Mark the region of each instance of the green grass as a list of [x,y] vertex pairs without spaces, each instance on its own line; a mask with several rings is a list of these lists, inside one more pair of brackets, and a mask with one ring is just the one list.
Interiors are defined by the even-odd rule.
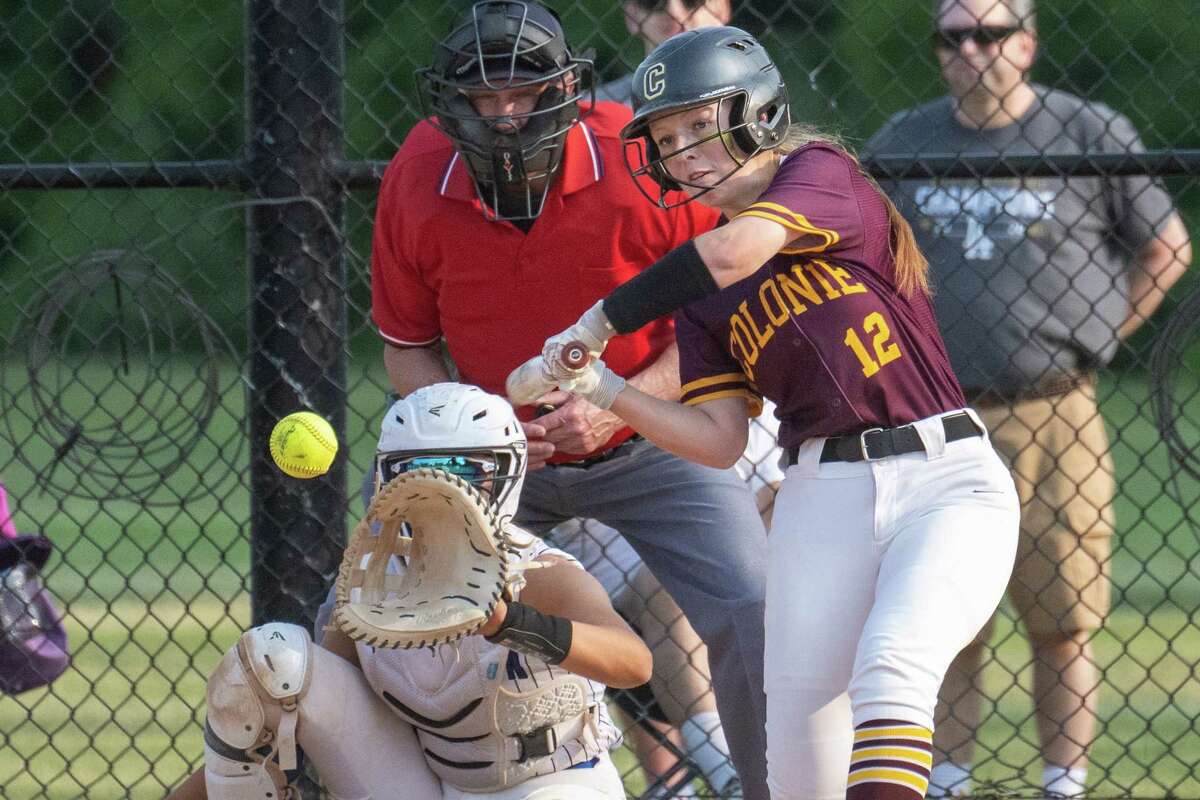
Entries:
[[[60,547],[47,581],[66,609],[74,659],[72,667],[50,687],[0,701],[0,798],[159,798],[199,761],[204,678],[249,620],[247,453],[241,442],[245,391],[228,367],[221,371],[225,392],[208,430],[185,462],[151,498],[160,505],[63,499],[57,491],[38,492],[39,472],[56,442],[39,437],[27,395],[19,391],[24,374],[10,366],[0,376],[7,391],[0,435],[0,471],[16,504],[19,529],[47,531]],[[1169,473],[1164,449],[1148,417],[1144,379],[1131,375],[1104,384],[1104,410],[1114,435],[1121,496],[1118,507],[1119,531],[1114,557],[1114,610],[1095,645],[1106,676],[1100,702],[1105,729],[1093,749],[1092,789],[1095,796],[1200,797],[1195,753],[1200,753],[1200,686],[1195,677],[1200,658],[1200,587],[1197,537],[1163,489]],[[979,732],[981,777],[1027,794],[1041,774],[1029,699],[1029,651],[1009,621],[1000,623],[996,635],[997,656],[985,672],[985,687],[997,703]],[[369,361],[352,368],[348,431],[350,496],[369,458],[383,401],[378,372]],[[134,430],[136,410],[119,392],[104,392],[114,374],[104,364],[89,364],[68,380],[68,407],[91,425],[117,420]],[[619,753],[618,764],[631,771],[628,787],[637,792],[642,783],[627,753]],[[214,492],[180,505],[172,500],[192,493],[199,482]],[[11,441],[19,442],[24,461],[5,451]],[[194,366],[183,362],[171,374],[193,375]]]

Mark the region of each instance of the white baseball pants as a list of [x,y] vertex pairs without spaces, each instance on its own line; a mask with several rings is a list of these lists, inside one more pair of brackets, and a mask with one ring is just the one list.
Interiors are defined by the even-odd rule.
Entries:
[[824,439],[813,439],[801,446],[796,464],[788,468],[777,501],[769,548],[766,614],[766,661],[768,780],[773,800],[841,800],[845,795],[854,726],[871,720],[895,718],[932,729],[938,690],[951,660],[989,619],[1002,597],[1014,563],[1020,511],[1012,479],[984,435],[947,443],[940,415],[915,423],[927,452],[901,455],[872,462],[819,462]]

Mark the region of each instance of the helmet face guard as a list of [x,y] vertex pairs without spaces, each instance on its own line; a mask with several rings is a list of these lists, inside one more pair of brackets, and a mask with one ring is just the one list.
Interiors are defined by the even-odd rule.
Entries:
[[[697,199],[727,181],[760,152],[767,149],[756,143],[748,153],[738,143],[737,132],[744,130],[749,123],[744,122],[725,128],[722,122],[724,108],[744,101],[744,92],[737,95],[722,97],[716,101],[716,120],[717,132],[663,155],[650,135],[649,122],[632,131],[627,127],[621,134],[624,158],[627,169],[635,179],[642,176],[649,176],[657,186],[657,192],[652,195],[640,181],[635,182],[643,195],[662,209],[675,208]],[[693,184],[671,174],[667,161],[719,138],[735,166],[711,185]],[[685,188],[699,189],[694,193],[684,193],[680,200],[668,203],[667,196],[671,191],[680,191]],[[685,113],[701,106],[692,106],[656,115],[656,119]],[[700,105],[710,105],[711,101]]]
[[[489,219],[525,219],[539,216],[555,172],[560,168],[567,133],[580,118],[579,99],[585,89],[594,100],[594,72],[591,60],[572,56],[559,23],[553,13],[538,4],[505,0],[488,0],[477,3],[437,47],[433,65],[417,72],[423,114],[450,139],[463,160]],[[477,112],[467,94],[542,87],[535,106],[530,111],[501,116],[487,116]]]
[[[637,69],[633,81],[634,117],[621,132],[624,159],[631,176],[649,176],[658,185],[657,197],[646,191],[641,181],[636,182],[644,195],[661,208],[675,207],[694,200],[726,181],[758,154],[782,145],[791,121],[786,85],[766,50],[749,34],[732,26],[688,31],[674,36],[654,49]],[[649,132],[650,121],[716,104],[716,133],[668,154],[660,153]],[[670,173],[666,161],[719,137],[736,166],[712,185],[699,186],[682,181]],[[701,190],[674,202],[668,202],[667,194],[687,187]]]
[[420,468],[441,470],[457,476],[471,484],[490,500],[494,508],[501,509],[515,504],[519,498],[513,493],[519,491],[526,457],[524,441],[492,448],[445,448],[422,450],[381,451],[376,454],[376,467],[375,486],[376,492],[386,483],[401,474]]
[[442,383],[424,387],[395,402],[384,417],[375,459],[375,489],[405,472],[420,468],[440,469],[470,482],[489,498],[500,517],[508,520],[515,516],[527,463],[527,441],[521,424],[507,401],[473,386],[453,383]]

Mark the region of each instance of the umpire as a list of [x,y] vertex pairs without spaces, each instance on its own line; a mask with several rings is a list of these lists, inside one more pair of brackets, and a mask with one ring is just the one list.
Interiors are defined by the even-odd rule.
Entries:
[[[1077,796],[1085,790],[1087,750],[1093,738],[1100,680],[1090,641],[1109,609],[1109,566],[1115,488],[1108,440],[1096,397],[1094,371],[1108,364],[1121,342],[1150,316],[1188,265],[1192,254],[1187,233],[1161,183],[1142,176],[1113,178],[1057,177],[993,180],[903,181],[887,188],[910,221],[931,264],[938,321],[968,402],[978,409],[998,451],[1009,462],[1022,502],[1021,539],[1009,592],[1033,644],[1035,711],[1045,764],[1042,783],[1047,796]],[[872,156],[947,153],[992,156],[1137,152],[1143,148],[1129,120],[1105,106],[1027,81],[1038,45],[1033,0],[935,0],[934,48],[950,95],[894,115],[866,146]],[[975,686],[987,640],[988,629],[959,656],[943,683],[934,750],[949,756],[933,769],[929,795],[969,795],[973,736],[980,722],[981,700]]]
[[[480,2],[458,20],[421,76],[422,94],[433,114],[410,132],[385,173],[378,201],[372,258],[372,316],[384,341],[384,360],[391,384],[402,395],[450,377],[438,347],[443,341],[463,381],[503,395],[506,375],[600,298],[679,244],[715,226],[716,213],[692,203],[666,213],[647,204],[623,168],[619,131],[632,114],[617,103],[584,103],[592,82],[591,63],[572,56],[556,15],[535,2]],[[622,420],[566,392],[552,392],[539,401],[543,415],[533,421],[533,408],[518,409],[529,441],[529,469],[516,522],[540,533],[573,517],[596,519],[621,531],[678,604],[709,649],[716,701],[746,798],[766,800],[763,602],[765,587],[765,534],[752,496],[736,473],[698,466],[666,453],[632,433]],[[678,356],[670,322],[661,322],[609,344],[607,364],[644,391],[669,399],[679,398]]]

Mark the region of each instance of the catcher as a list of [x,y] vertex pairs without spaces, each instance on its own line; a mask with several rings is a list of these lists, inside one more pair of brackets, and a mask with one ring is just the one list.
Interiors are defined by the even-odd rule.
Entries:
[[570,557],[510,524],[524,476],[527,440],[508,402],[475,387],[443,383],[423,388],[392,405],[384,421],[376,461],[379,491],[351,540],[338,579],[332,621],[319,647],[301,626],[275,622],[248,630],[219,663],[208,683],[204,765],[172,797],[231,800],[288,798],[301,750],[313,761],[325,787],[333,798],[544,800],[625,798],[621,779],[608,754],[621,741],[603,703],[605,685],[623,688],[644,684],[651,672],[651,652],[614,611],[602,587]]

